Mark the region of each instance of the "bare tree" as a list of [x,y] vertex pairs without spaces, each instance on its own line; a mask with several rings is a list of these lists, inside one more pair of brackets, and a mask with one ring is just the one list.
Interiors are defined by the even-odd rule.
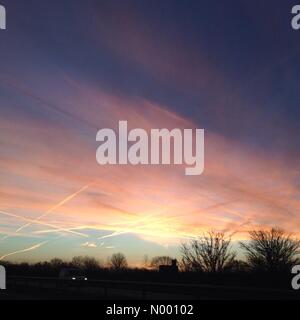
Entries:
[[201,271],[215,273],[224,271],[225,268],[231,264],[235,257],[235,253],[231,252],[230,247],[231,239],[226,237],[224,233],[215,231],[210,231],[205,234],[201,237],[196,240],[194,240],[187,244],[183,244],[181,247],[182,259],[182,266],[185,271]]
[[73,267],[81,269],[85,269],[92,270],[96,269],[100,267],[100,264],[95,258],[87,256],[77,256],[72,259],[71,264]]
[[271,272],[288,271],[290,270],[292,266],[300,262],[298,256],[300,252],[300,241],[289,234],[287,234],[281,229],[277,228],[273,228],[270,230],[249,231],[250,238],[249,242],[240,243],[241,247],[245,250],[246,254],[247,262],[250,268],[254,270]]
[[58,269],[56,268],[60,268],[65,264],[63,260],[59,258],[54,258],[50,260],[50,264],[52,267]]
[[167,256],[156,256],[151,259],[150,267],[157,269],[158,269],[160,265],[171,265],[173,259],[171,257]]
[[146,269],[148,268],[150,263],[149,262],[149,258],[147,254],[146,253],[143,257],[143,268],[147,268]]
[[123,270],[127,268],[128,266],[127,260],[124,254],[120,253],[114,253],[109,260],[109,264],[110,268],[116,271]]

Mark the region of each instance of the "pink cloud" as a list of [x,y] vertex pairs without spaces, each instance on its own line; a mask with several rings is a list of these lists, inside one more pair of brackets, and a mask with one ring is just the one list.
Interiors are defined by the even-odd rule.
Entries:
[[[292,164],[287,163],[258,149],[249,148],[235,141],[227,139],[209,131],[206,132],[206,161],[205,172],[202,176],[186,177],[181,166],[110,166],[102,167],[97,164],[95,158],[96,147],[95,136],[96,128],[115,127],[120,119],[128,120],[131,127],[154,128],[195,128],[195,124],[189,119],[185,119],[161,106],[142,99],[114,96],[97,89],[66,78],[66,94],[59,99],[71,115],[69,120],[74,122],[74,127],[52,122],[37,122],[29,117],[20,119],[11,126],[12,121],[9,117],[1,119],[1,126],[4,130],[2,135],[6,148],[6,154],[1,160],[1,174],[5,178],[1,180],[0,191],[3,200],[1,209],[21,212],[29,218],[35,218],[73,192],[87,183],[92,183],[86,191],[59,208],[45,218],[45,222],[52,223],[62,228],[105,230],[115,236],[126,233],[133,233],[146,240],[161,244],[178,243],[183,240],[196,236],[203,231],[212,228],[233,232],[236,239],[244,238],[248,228],[278,225],[290,231],[300,233],[300,203],[296,181],[300,170]],[[79,127],[76,118],[85,119]],[[12,219],[12,232],[16,222]],[[78,95],[71,95],[75,90]],[[47,232],[40,226],[40,231]]]

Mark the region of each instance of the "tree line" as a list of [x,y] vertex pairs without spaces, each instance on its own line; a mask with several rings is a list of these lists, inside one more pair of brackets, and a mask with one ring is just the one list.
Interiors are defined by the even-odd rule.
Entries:
[[[253,271],[273,273],[282,273],[289,272],[294,265],[300,264],[299,253],[300,255],[300,240],[278,228],[273,228],[269,230],[254,230],[249,232],[249,241],[244,241],[239,243],[241,255],[244,255],[244,259],[237,259],[237,252],[232,249],[232,241],[225,233],[212,230],[188,242],[184,243],[180,246],[180,252],[179,269],[183,272],[219,273],[230,272],[249,272]],[[105,268],[112,271],[121,271],[128,270],[129,266],[125,255],[121,253],[115,253],[110,257],[105,265],[101,263],[95,258],[87,256],[80,256],[74,257],[69,263],[57,258],[47,262],[39,263],[35,264],[35,268],[39,269],[59,270],[65,267],[94,271]],[[149,270],[158,270],[160,265],[170,265],[173,259],[168,256],[159,256],[153,257],[150,261],[146,257],[143,268]],[[1,264],[12,266],[12,264],[7,262],[1,262]],[[23,269],[27,266],[23,263]]]

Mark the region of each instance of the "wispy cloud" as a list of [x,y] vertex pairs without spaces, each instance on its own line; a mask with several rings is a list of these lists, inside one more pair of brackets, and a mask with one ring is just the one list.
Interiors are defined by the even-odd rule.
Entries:
[[39,248],[47,243],[48,243],[48,241],[44,241],[44,242],[39,243],[28,248],[23,249],[6,254],[0,257],[0,261],[3,260],[8,257],[22,253],[31,251],[35,250]]
[[[16,220],[26,221],[31,224],[36,224],[53,228],[54,230],[55,228],[55,232],[64,232],[69,233],[83,237],[88,237],[88,235],[74,231],[70,229],[66,228],[60,228],[60,229],[54,225],[36,220],[25,218],[25,217],[4,211],[0,210],[0,214],[3,215],[13,218],[18,219]],[[6,235],[2,240],[6,239],[7,237]]]
[[93,242],[86,242],[82,244],[81,243],[81,247],[93,248],[97,248],[97,244]]

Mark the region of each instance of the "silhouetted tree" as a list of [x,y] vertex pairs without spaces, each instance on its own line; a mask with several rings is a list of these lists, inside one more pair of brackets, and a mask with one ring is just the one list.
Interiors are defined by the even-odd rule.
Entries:
[[50,264],[52,268],[53,266],[53,268],[58,269],[65,265],[65,263],[62,259],[56,258],[54,258],[50,260]]
[[240,243],[241,247],[245,250],[248,265],[253,270],[260,271],[275,272],[290,271],[291,267],[299,262],[299,257],[300,241],[289,234],[287,234],[282,230],[278,228],[273,228],[270,230],[249,231],[250,238],[249,242]]
[[94,270],[99,268],[100,267],[100,263],[95,258],[87,256],[76,256],[78,257],[74,257],[71,262],[71,265],[76,268],[88,270]]
[[143,257],[143,268],[147,268],[146,269],[149,267],[150,263],[149,262],[149,258],[147,254],[146,253]]
[[234,259],[226,265],[225,270],[227,270],[231,272],[247,272],[249,270],[249,266],[248,265],[245,261]]
[[127,260],[124,254],[120,253],[116,253],[112,255],[109,260],[109,264],[110,268],[116,271],[118,271],[126,269],[128,267]]
[[157,269],[158,269],[160,265],[171,265],[172,263],[172,258],[168,256],[156,256],[151,259],[150,267]]
[[226,237],[224,233],[215,231],[210,231],[205,234],[201,237],[186,244],[182,244],[181,248],[182,258],[182,266],[185,271],[201,271],[215,273],[224,271],[226,267],[231,264],[235,257],[235,253],[231,253],[230,247],[231,239]]

